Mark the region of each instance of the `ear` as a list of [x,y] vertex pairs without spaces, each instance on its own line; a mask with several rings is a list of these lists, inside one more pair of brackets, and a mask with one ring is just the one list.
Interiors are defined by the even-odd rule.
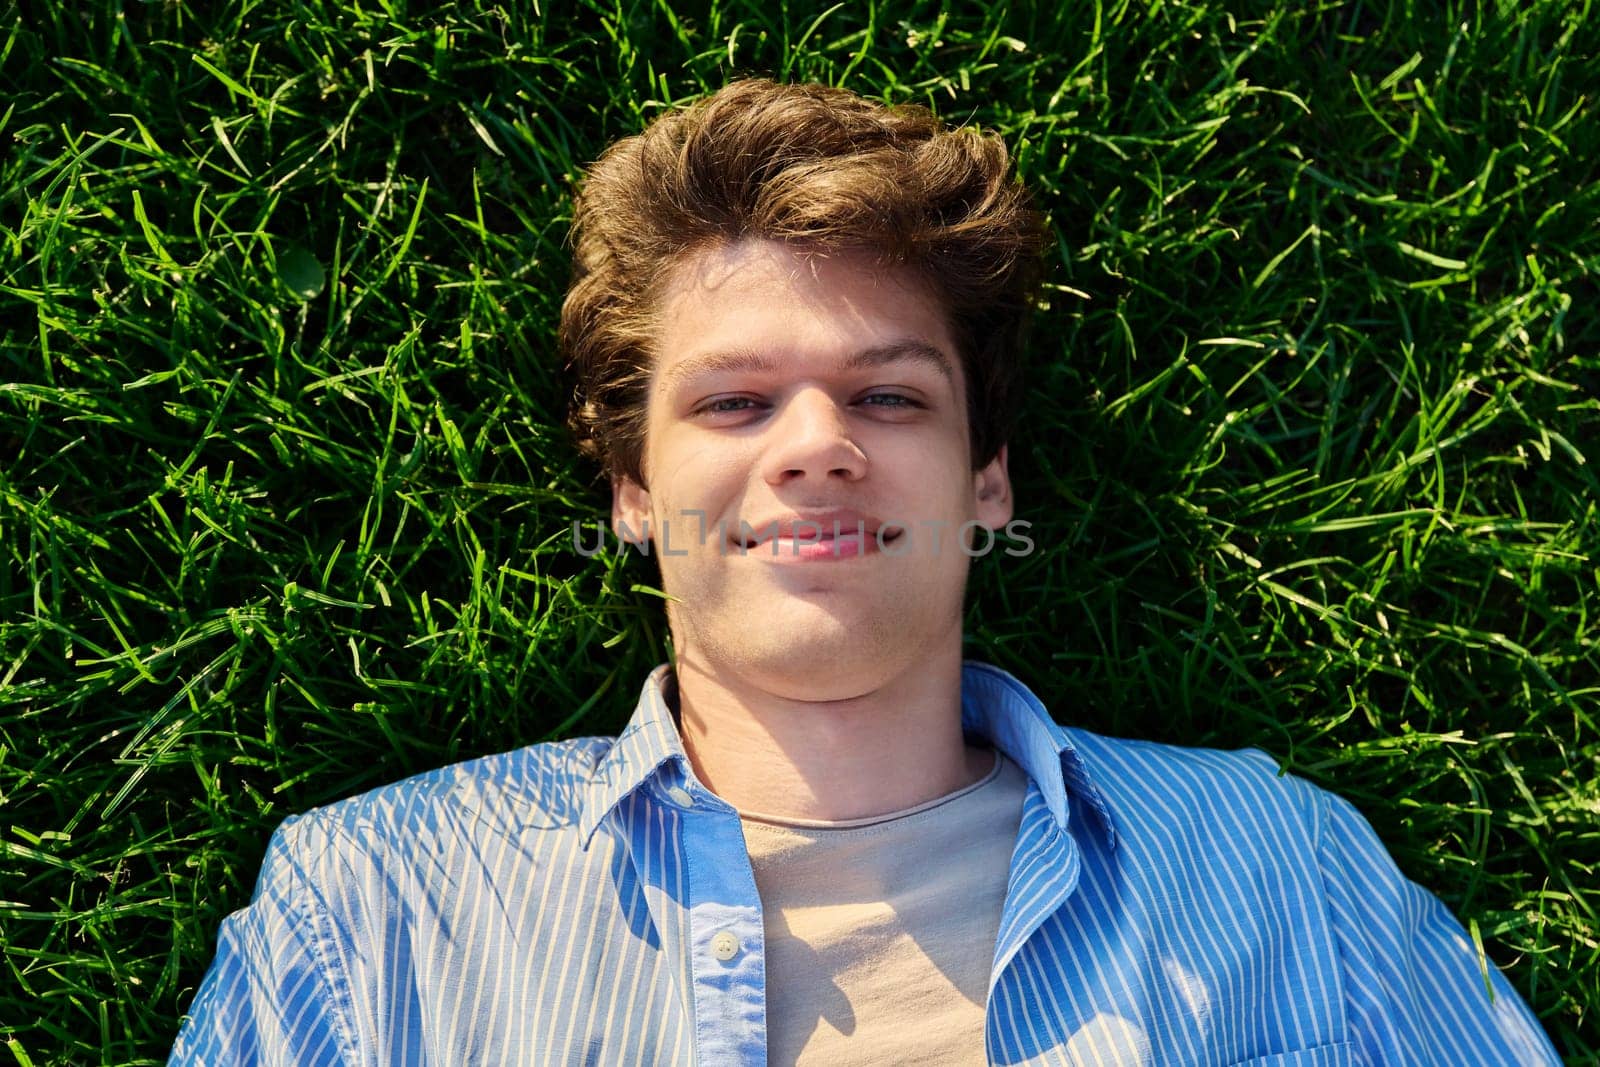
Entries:
[[612,479],[612,530],[619,540],[640,546],[650,539],[649,520],[651,512],[650,493],[627,475],[620,475]]
[[1008,471],[1008,457],[1007,446],[1002,445],[992,461],[973,475],[974,483],[976,518],[991,529],[1000,529],[1009,522],[1013,514],[1013,503]]

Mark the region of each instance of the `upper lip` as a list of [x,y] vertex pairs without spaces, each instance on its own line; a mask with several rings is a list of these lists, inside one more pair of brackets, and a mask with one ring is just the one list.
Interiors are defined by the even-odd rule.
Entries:
[[736,538],[749,547],[765,543],[774,533],[781,538],[805,537],[814,540],[833,540],[836,528],[839,535],[860,533],[876,537],[881,525],[880,521],[873,516],[853,510],[833,510],[769,518],[757,523],[744,523],[746,527],[755,537],[744,537],[745,529],[740,530]]

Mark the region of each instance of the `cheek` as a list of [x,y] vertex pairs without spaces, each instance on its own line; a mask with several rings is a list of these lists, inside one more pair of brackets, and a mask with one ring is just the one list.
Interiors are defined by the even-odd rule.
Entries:
[[656,454],[653,502],[663,512],[716,507],[720,501],[743,489],[745,472],[748,468],[737,449],[702,442],[698,443],[679,443],[677,447],[663,447]]
[[942,497],[948,492],[961,492],[971,487],[969,450],[965,439],[953,439],[947,434],[933,435],[898,435],[885,437],[868,455],[880,470],[893,470],[897,477],[925,486],[924,494],[927,498]]

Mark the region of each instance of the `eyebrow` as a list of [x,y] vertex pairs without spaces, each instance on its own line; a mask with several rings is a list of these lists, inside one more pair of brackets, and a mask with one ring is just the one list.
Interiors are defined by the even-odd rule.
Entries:
[[[843,369],[851,371],[908,362],[930,365],[954,386],[955,377],[950,361],[938,347],[922,340],[904,339],[855,351],[843,360]],[[664,375],[666,387],[671,388],[706,374],[747,372],[754,373],[769,372],[779,369],[782,363],[781,359],[750,349],[733,349],[693,357],[669,369]]]

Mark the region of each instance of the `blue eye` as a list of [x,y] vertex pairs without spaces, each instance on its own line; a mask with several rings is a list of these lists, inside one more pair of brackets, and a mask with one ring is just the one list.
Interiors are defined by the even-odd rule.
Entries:
[[917,402],[908,397],[899,394],[883,393],[876,393],[863,398],[862,403],[871,403],[871,406],[900,407],[914,407],[919,406]]
[[753,405],[754,401],[747,397],[725,397],[710,402],[704,406],[702,410],[714,413],[724,413],[745,410],[743,406],[727,406],[731,405]]

